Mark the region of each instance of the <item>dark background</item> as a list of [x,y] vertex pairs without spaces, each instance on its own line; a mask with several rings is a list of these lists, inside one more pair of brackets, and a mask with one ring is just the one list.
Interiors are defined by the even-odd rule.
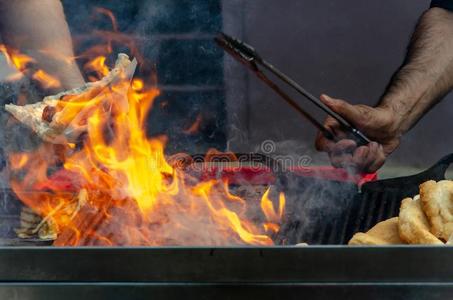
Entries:
[[[326,157],[315,153],[313,145],[315,130],[290,109],[264,85],[227,57],[212,43],[212,38],[218,30],[223,30],[248,42],[257,48],[261,54],[317,96],[322,92],[356,103],[373,104],[377,102],[392,74],[402,62],[409,39],[418,18],[429,6],[429,1],[397,0],[372,1],[290,0],[173,0],[115,1],[63,1],[73,34],[88,33],[96,27],[109,26],[108,19],[90,18],[92,8],[98,6],[110,8],[118,18],[121,31],[135,35],[141,39],[141,47],[146,56],[157,64],[159,80],[164,95],[157,101],[166,105],[157,105],[151,116],[150,133],[168,133],[170,137],[170,151],[202,152],[211,147],[241,151],[259,151],[262,141],[273,140],[277,146],[275,153],[310,155],[316,164],[326,163]],[[387,166],[425,167],[453,149],[453,138],[450,134],[449,117],[453,111],[452,105],[446,100],[421,121],[417,127],[405,137],[402,146],[392,157]],[[192,124],[201,113],[203,121],[199,133],[187,135],[180,132]]]

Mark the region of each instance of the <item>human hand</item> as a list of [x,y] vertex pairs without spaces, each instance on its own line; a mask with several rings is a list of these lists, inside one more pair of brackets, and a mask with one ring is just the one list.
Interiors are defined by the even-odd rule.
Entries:
[[316,148],[320,151],[328,152],[332,164],[336,167],[351,168],[361,172],[375,172],[384,164],[387,157],[399,146],[401,134],[399,128],[399,122],[397,117],[392,111],[386,107],[372,107],[364,105],[352,105],[345,101],[338,99],[334,99],[326,95],[322,95],[320,99],[323,103],[342,116],[374,142],[364,146],[358,146],[356,142],[348,138],[347,134],[343,131],[340,125],[335,119],[328,117],[323,125],[341,140],[336,142],[328,139],[321,133],[318,133],[316,141]]

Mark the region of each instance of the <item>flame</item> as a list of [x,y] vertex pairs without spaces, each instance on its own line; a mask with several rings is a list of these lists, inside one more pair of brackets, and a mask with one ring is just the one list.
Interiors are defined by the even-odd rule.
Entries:
[[[8,65],[17,69],[19,72],[11,75],[6,79],[13,81],[21,79],[24,75],[24,74],[28,75],[35,80],[45,89],[53,89],[61,87],[61,83],[58,79],[41,69],[36,68],[36,60],[30,56],[21,53],[16,49],[9,48],[2,44],[0,44],[0,51],[4,56]],[[41,53],[49,53],[48,50],[40,50]],[[69,58],[65,58],[63,61],[69,60]]]
[[[18,197],[47,221],[54,225],[58,236],[53,245],[61,246],[104,245],[154,246],[165,245],[273,245],[272,236],[277,232],[284,213],[285,197],[280,193],[278,210],[275,209],[268,189],[257,206],[262,208],[261,217],[249,216],[252,203],[231,193],[228,182],[220,179],[201,181],[184,171],[169,164],[165,155],[167,137],[163,136],[149,138],[146,133],[148,114],[160,92],[158,88],[142,77],[131,80],[123,73],[121,79],[99,90],[68,96],[58,101],[58,123],[77,127],[84,132],[77,141],[61,145],[45,143],[35,152],[10,154],[10,160],[13,177],[11,185]],[[100,77],[108,75],[107,54],[101,56],[99,50],[111,50],[110,45],[96,48],[94,57],[84,65],[86,71],[93,72]],[[55,79],[40,71],[33,74],[45,86],[52,87],[56,85]],[[201,117],[187,131],[197,131]],[[114,19],[107,10],[97,10],[102,13]],[[207,155],[208,159],[219,152],[212,151]],[[44,192],[34,193],[25,192],[38,189]]]
[[24,153],[12,153],[9,157],[10,162],[10,166],[11,170],[15,170],[22,169],[28,162],[30,158],[30,157],[28,154]]
[[14,49],[8,48],[4,45],[0,45],[0,52],[2,52],[6,59],[8,64],[9,64],[15,67],[20,71],[24,71],[28,67],[30,63],[34,63],[35,61],[33,58],[27,55],[20,53],[18,50]]
[[286,201],[284,194],[282,193],[279,194],[279,202],[278,213],[275,209],[272,201],[269,197],[270,189],[267,189],[263,196],[261,200],[261,206],[262,210],[265,215],[268,222],[264,224],[265,231],[270,231],[277,232],[280,228],[279,224],[282,218],[283,218]]
[[94,71],[98,73],[99,78],[106,76],[109,72],[109,70],[107,66],[105,65],[106,57],[104,56],[99,56],[85,65],[85,69],[90,71]]
[[4,45],[0,43],[0,51],[4,56],[9,66],[16,68],[19,72],[8,76],[6,79],[8,81],[15,81],[21,79],[23,76],[23,72],[25,72],[31,64],[35,62],[34,59],[29,56],[22,54],[16,49],[8,48]]
[[40,82],[43,87],[47,89],[54,88],[59,88],[61,85],[60,81],[56,78],[50,75],[44,71],[43,70],[39,70],[33,74],[32,78]]
[[202,118],[201,114],[198,114],[195,121],[186,129],[184,131],[185,134],[191,135],[196,134],[199,130],[202,122]]

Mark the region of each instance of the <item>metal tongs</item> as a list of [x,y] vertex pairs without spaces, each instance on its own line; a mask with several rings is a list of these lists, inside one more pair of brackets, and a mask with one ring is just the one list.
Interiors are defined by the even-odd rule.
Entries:
[[348,134],[349,132],[349,138],[353,139],[359,146],[368,144],[372,141],[341,116],[335,112],[306,90],[293,80],[266,61],[259,55],[253,47],[239,40],[229,36],[224,33],[220,33],[215,39],[216,43],[232,56],[239,61],[251,69],[256,75],[259,78],[269,86],[276,92],[294,109],[302,115],[321,131],[326,138],[336,141],[340,140],[321,123],[305,110],[275,83],[270,79],[259,69],[258,65],[262,66],[305,97],[322,110],[337,121]]

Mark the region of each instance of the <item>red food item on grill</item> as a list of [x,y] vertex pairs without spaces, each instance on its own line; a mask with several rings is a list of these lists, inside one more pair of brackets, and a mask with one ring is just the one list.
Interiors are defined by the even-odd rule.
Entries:
[[83,185],[83,178],[79,174],[65,170],[66,169],[60,169],[52,174],[47,180],[34,185],[33,188],[38,191],[45,191],[66,192],[64,191],[71,192],[79,192]]
[[[265,185],[275,183],[275,177],[272,171],[269,167],[249,167],[207,166],[201,168],[198,175],[201,180],[208,180],[217,178],[221,178],[232,184],[242,184],[246,183],[258,185]],[[315,167],[297,167],[289,168],[288,171],[296,176],[333,181],[344,182],[350,182],[360,186],[368,182],[377,180],[378,178],[377,173],[367,174],[365,173],[353,175],[349,174],[346,170],[327,166],[317,166]]]
[[[197,177],[201,180],[208,180],[216,178],[221,178],[228,181],[231,184],[243,184],[266,185],[275,183],[275,177],[270,168],[266,167],[224,167],[209,166],[200,168],[197,172]],[[327,166],[320,166],[318,167],[302,167],[292,168],[288,171],[298,176],[341,182],[350,182],[360,186],[367,182],[374,181],[378,179],[377,173],[367,174],[359,174],[352,176],[345,170]],[[60,191],[77,192],[82,188],[84,180],[79,174],[62,169],[52,174],[47,181],[41,183],[34,186],[34,188],[41,191],[45,190]]]

